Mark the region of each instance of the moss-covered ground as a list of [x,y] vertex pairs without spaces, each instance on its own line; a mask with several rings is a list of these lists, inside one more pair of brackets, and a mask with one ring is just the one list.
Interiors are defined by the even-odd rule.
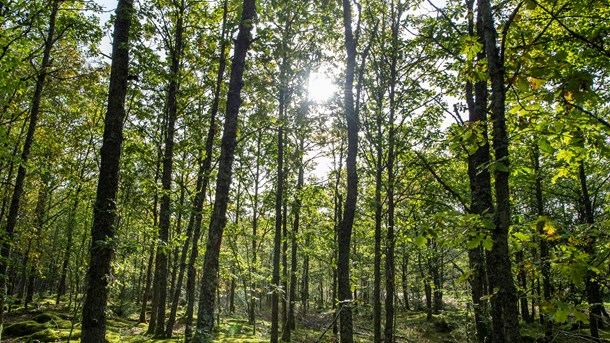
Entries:
[[[19,308],[7,313],[1,341],[11,343],[26,342],[80,342],[80,326],[77,319],[73,326],[73,313],[64,308],[52,305],[48,302],[43,305],[36,305],[34,309],[29,311]],[[474,342],[474,328],[471,315],[461,310],[453,309],[427,320],[425,313],[412,311],[403,311],[398,313],[396,319],[396,342],[416,343],[457,342]],[[270,323],[261,315],[255,327],[249,324],[244,316],[237,314],[218,316],[215,331],[215,342],[256,343],[269,341]],[[107,339],[109,343],[121,342],[132,343],[151,342],[166,343],[183,341],[182,333],[184,328],[180,321],[176,326],[175,337],[168,339],[154,339],[146,333],[147,325],[137,322],[135,315],[123,318],[111,314],[108,319],[107,328]],[[333,317],[327,311],[300,317],[297,330],[293,331],[292,342],[312,343],[317,342],[338,342],[338,338],[333,333],[332,323]],[[591,342],[585,326],[566,325],[557,327],[551,341],[558,343],[568,343]],[[372,341],[373,332],[371,311],[361,311],[354,314],[354,338],[357,343],[367,343]],[[538,324],[522,324],[522,334],[525,343],[534,342],[544,342],[543,327]],[[604,339],[610,343],[610,336],[607,331],[601,331]]]

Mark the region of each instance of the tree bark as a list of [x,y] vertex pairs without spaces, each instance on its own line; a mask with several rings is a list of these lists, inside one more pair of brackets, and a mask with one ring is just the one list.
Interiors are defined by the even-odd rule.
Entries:
[[510,197],[508,180],[509,176],[509,164],[508,139],[505,115],[505,104],[504,63],[501,59],[496,40],[496,30],[489,0],[478,0],[478,9],[481,15],[482,29],[489,74],[491,82],[491,114],[493,133],[493,147],[495,158],[495,169],[494,173],[495,181],[494,188],[496,203],[494,218],[495,227],[491,233],[493,244],[491,251],[487,255],[487,268],[489,288],[493,293],[491,300],[492,314],[492,339],[494,343],[509,342],[521,342],[518,318],[517,293],[512,275],[508,244],[508,233],[511,221],[510,214]]
[[157,318],[156,319],[154,336],[158,338],[164,338],[166,334],[165,321],[165,313],[167,304],[168,280],[168,254],[170,250],[168,249],[171,214],[171,207],[170,209],[173,163],[175,126],[177,118],[177,103],[179,88],[181,61],[183,50],[183,39],[185,4],[182,0],[178,8],[176,28],[175,29],[174,46],[169,47],[171,63],[169,76],[170,80],[168,89],[167,108],[167,128],[165,134],[164,151],[162,175],[162,191],[159,221],[159,244],[157,248],[155,270],[155,283],[158,288]]
[[150,297],[150,293],[152,280],[152,273],[154,262],[155,249],[155,245],[151,244],[149,257],[147,267],[145,285],[144,290],[142,294],[141,308],[139,318],[139,323],[147,323],[146,316],[148,298]]
[[285,53],[280,66],[279,112],[277,134],[277,145],[278,149],[277,158],[277,174],[275,198],[275,227],[273,257],[273,269],[271,285],[272,299],[272,309],[270,342],[277,343],[279,338],[279,299],[280,295],[283,291],[280,284],[280,259],[282,240],[282,209],[284,180],[283,153],[284,147],[283,138],[284,116],[286,97],[286,69],[288,65],[288,60]]
[[223,232],[226,224],[226,213],[229,200],[229,194],[232,176],[232,167],[236,145],[238,121],[238,115],[241,103],[241,91],[243,84],[243,74],[245,66],[247,50],[252,41],[251,34],[255,12],[255,0],[244,0],[238,35],[236,40],[226,107],[226,113],[217,181],[214,208],[211,216],[203,268],[203,273],[196,332],[194,338],[195,343],[201,343],[207,341],[211,338],[214,321],[214,295],[217,288],[218,280],[219,256]]
[[210,180],[210,174],[212,167],[212,160],[214,141],[217,130],[216,117],[219,111],[220,95],[226,67],[226,55],[227,41],[226,37],[227,27],[227,1],[225,0],[223,4],[223,8],[222,41],[220,45],[220,54],[218,70],[210,116],[210,120],[205,147],[204,158],[200,166],[198,173],[197,189],[193,201],[194,224],[191,251],[187,268],[187,307],[185,315],[185,342],[189,342],[192,335],[192,326],[194,310],[196,273],[194,265],[198,255],[198,245],[201,234],[202,214],[203,205]]
[[[469,116],[468,122],[481,133],[482,141],[474,152],[468,156],[468,172],[471,197],[470,210],[472,214],[478,215],[481,220],[486,220],[493,211],[493,203],[491,185],[491,177],[487,166],[490,161],[490,151],[487,126],[488,115],[487,110],[487,85],[485,81],[479,81],[474,84],[467,80],[466,87],[466,99]],[[485,257],[483,248],[480,244],[468,250],[469,266],[473,271],[470,281],[472,292],[471,292],[474,310],[477,341],[483,343],[490,334],[488,315],[488,304],[483,298],[487,292],[486,271]],[[480,43],[483,43],[481,13],[477,11],[476,22],[476,34],[473,15],[468,15],[468,30],[470,36],[478,35]],[[474,10],[474,0],[466,0],[468,11],[472,14]],[[476,56],[479,61],[486,59],[484,50]],[[484,233],[485,229],[481,225],[474,234],[476,235]]]
[[382,186],[383,168],[382,164],[383,158],[382,114],[383,110],[383,96],[384,88],[381,86],[376,98],[378,112],[376,116],[377,135],[376,154],[375,191],[374,199],[375,203],[375,211],[374,248],[374,272],[373,307],[373,324],[374,330],[373,341],[376,343],[382,343],[382,338],[381,333],[382,323],[381,312],[382,314],[381,301],[381,264],[382,256],[381,252],[382,224],[382,219],[383,205],[381,192]]
[[396,86],[398,77],[397,62],[398,64],[400,24],[402,13],[402,7],[400,4],[396,5],[392,1],[392,22],[391,33],[392,31],[390,70],[389,110],[388,156],[387,166],[388,182],[388,226],[386,236],[386,252],[385,271],[386,285],[385,314],[384,342],[394,342],[394,312],[395,290],[396,286],[395,279],[395,240],[394,236],[395,222],[395,200],[394,195],[395,172],[394,167],[396,154],[395,147],[395,130],[396,96]]
[[87,284],[82,316],[82,330],[81,343],[105,343],[106,316],[105,312],[109,290],[108,286],[111,272],[111,263],[114,253],[114,242],[116,219],[116,197],[118,188],[121,151],[123,137],[122,133],[125,116],[125,101],[129,69],[129,34],[132,18],[133,4],[132,0],[119,0],[116,12],[110,81],[108,97],[108,105],[105,119],[103,143],[100,154],[101,158],[100,171],[95,204],[93,210],[93,222],[91,232],[91,240],[89,264],[87,275]]
[[[533,147],[533,160],[535,176],[535,187],[536,209],[538,217],[537,228],[537,232],[540,238],[540,260],[542,280],[542,290],[543,302],[548,303],[551,299],[550,259],[549,252],[549,245],[548,241],[545,237],[544,227],[546,221],[542,189],[542,176],[540,166],[540,159],[539,148],[536,141]],[[540,315],[544,329],[546,339],[550,341],[553,333],[553,322],[546,314],[540,311]]]
[[[603,327],[602,317],[603,307],[603,300],[600,289],[600,285],[595,272],[587,268],[585,275],[585,284],[587,296],[587,301],[589,305],[589,326],[591,335],[596,342],[600,342],[599,329]],[[587,235],[585,251],[590,257],[590,262],[593,260],[596,253],[595,244],[596,240],[595,225],[595,221],[591,199],[589,194],[584,165],[582,160],[579,165],[579,178],[581,189],[581,199],[584,206],[585,221],[589,226],[588,231],[592,233]]]
[[350,282],[350,245],[353,224],[356,210],[358,180],[357,169],[358,137],[359,124],[358,115],[354,107],[354,101],[353,86],[356,61],[356,43],[352,31],[351,0],[343,0],[343,21],[345,32],[345,47],[347,55],[344,91],[344,108],[347,125],[348,144],[346,165],[347,169],[347,194],[345,202],[343,218],[338,233],[338,261],[337,265],[338,275],[338,294],[340,318],[340,343],[353,343],[352,302]]

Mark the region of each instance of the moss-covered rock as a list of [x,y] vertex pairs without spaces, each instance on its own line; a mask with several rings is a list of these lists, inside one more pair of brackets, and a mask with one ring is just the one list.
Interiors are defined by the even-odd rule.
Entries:
[[47,312],[42,313],[37,315],[33,318],[36,322],[41,323],[45,323],[53,321],[57,322],[57,321],[61,318],[53,313]]
[[30,341],[51,342],[55,342],[59,340],[61,338],[58,332],[52,329],[48,328],[45,329],[37,332],[29,336]]
[[9,325],[3,330],[3,336],[10,337],[19,337],[28,336],[43,330],[47,329],[47,325],[39,323],[35,321],[29,320],[30,321],[19,322]]

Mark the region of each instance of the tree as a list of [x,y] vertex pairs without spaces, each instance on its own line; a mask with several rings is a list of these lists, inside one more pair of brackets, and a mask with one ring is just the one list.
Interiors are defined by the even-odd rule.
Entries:
[[345,47],[347,56],[344,89],[344,111],[347,123],[347,132],[348,142],[346,166],[347,170],[347,193],[342,220],[337,234],[338,240],[338,259],[337,263],[338,277],[338,295],[340,319],[340,335],[342,343],[353,343],[353,331],[351,303],[352,299],[350,281],[350,243],[356,208],[358,181],[357,167],[358,139],[358,128],[359,124],[358,115],[354,106],[353,84],[355,71],[357,43],[353,36],[352,25],[351,4],[350,0],[343,0],[343,22],[345,33]]
[[194,343],[207,342],[211,337],[214,321],[214,309],[215,295],[218,283],[218,277],[219,255],[223,232],[226,224],[226,214],[232,177],[232,167],[236,145],[237,127],[237,122],[241,101],[241,89],[243,85],[243,75],[247,52],[252,40],[251,35],[255,13],[255,0],[243,0],[242,12],[237,39],[236,39],[229,86],[229,92],[227,98],[226,112],[219,165],[214,206],[209,228],[203,270],[196,332],[194,338]]
[[57,38],[55,36],[56,20],[61,4],[59,0],[53,0],[47,32],[44,43],[44,49],[39,71],[37,73],[35,89],[31,103],[28,127],[21,154],[21,161],[20,161],[14,187],[7,219],[4,228],[1,242],[0,255],[0,327],[3,322],[4,302],[7,275],[8,261],[12,243],[13,236],[19,214],[19,210],[27,171],[26,168],[34,140],[35,133],[39,115],[43,89],[49,72],[52,47]]
[[494,293],[491,299],[492,315],[492,335],[494,342],[517,342],[521,341],[518,318],[517,295],[512,275],[508,244],[508,233],[511,221],[510,214],[510,197],[508,180],[509,176],[509,164],[508,139],[505,114],[505,81],[504,62],[497,46],[496,29],[492,15],[490,2],[486,0],[477,0],[478,9],[481,13],[482,31],[491,87],[491,111],[493,148],[495,157],[494,188],[496,204],[494,216],[494,222],[495,226],[491,233],[493,244],[491,251],[487,255],[487,271],[489,283],[489,289]]
[[91,242],[86,291],[82,315],[82,332],[81,341],[88,343],[105,342],[106,320],[106,305],[108,300],[109,286],[109,280],[114,249],[114,237],[116,221],[116,197],[118,189],[118,178],[123,137],[122,133],[125,114],[125,101],[129,71],[129,34],[132,20],[133,2],[129,0],[120,0],[117,5],[112,53],[112,61],[107,110],[104,125],[104,136],[101,152],[101,163],[91,233]]

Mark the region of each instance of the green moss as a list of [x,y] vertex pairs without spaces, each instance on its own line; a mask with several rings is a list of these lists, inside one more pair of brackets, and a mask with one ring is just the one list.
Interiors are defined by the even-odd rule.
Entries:
[[55,342],[59,340],[60,336],[57,331],[49,328],[37,332],[29,336],[29,339],[33,341],[48,342]]
[[39,323],[46,323],[51,321],[55,321],[56,322],[60,320],[60,317],[53,313],[48,312],[44,312],[42,313],[37,315],[33,318],[34,320],[35,321]]
[[28,320],[30,321],[19,322],[9,325],[5,328],[3,332],[3,336],[10,337],[19,337],[28,336],[40,331],[47,329],[47,325],[35,322],[36,321]]

